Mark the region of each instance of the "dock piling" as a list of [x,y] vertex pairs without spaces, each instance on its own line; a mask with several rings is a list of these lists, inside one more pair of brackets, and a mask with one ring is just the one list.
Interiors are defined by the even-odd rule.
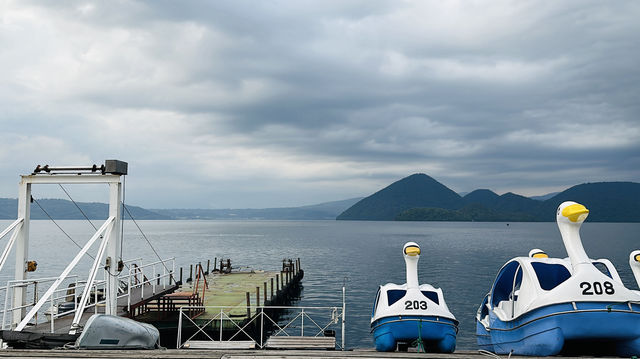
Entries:
[[271,291],[270,294],[270,300],[273,300],[274,292],[274,279],[272,278],[270,278],[271,285],[270,286]]
[[247,318],[251,318],[251,313],[250,304],[251,306],[250,299],[250,293],[248,292],[246,292],[246,296],[247,312]]
[[258,285],[256,288],[256,307],[259,307],[260,305],[260,288]]

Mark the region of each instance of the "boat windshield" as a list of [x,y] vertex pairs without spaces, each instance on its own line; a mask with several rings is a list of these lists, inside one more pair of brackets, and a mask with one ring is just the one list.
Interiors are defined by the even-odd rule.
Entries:
[[503,267],[503,268],[498,275],[494,284],[491,296],[492,307],[497,306],[502,301],[508,301],[512,296],[514,284],[518,282],[518,278],[515,276],[519,276],[521,281],[522,271],[518,269],[520,268],[520,264],[516,261],[512,261]]
[[431,291],[421,291],[421,292],[425,297],[429,299],[433,302],[437,304],[439,304],[439,300],[437,292]]
[[376,296],[376,297],[372,311],[372,318],[375,315],[376,309],[378,305],[379,300],[381,291],[379,286]]
[[564,265],[558,264],[553,264],[537,262],[532,262],[531,264],[536,274],[539,284],[542,289],[547,291],[553,289],[571,277],[571,273],[569,271]]
[[594,260],[593,264],[599,271],[608,276],[608,277],[613,279],[612,275],[609,270],[606,264],[602,262],[595,262]]
[[387,293],[388,305],[390,306],[401,299],[406,295],[406,290],[388,290]]

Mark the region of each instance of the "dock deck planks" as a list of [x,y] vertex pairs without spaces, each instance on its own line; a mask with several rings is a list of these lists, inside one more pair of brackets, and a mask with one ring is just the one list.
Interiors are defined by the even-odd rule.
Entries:
[[[337,351],[315,350],[200,350],[196,349],[144,350],[19,350],[8,349],[10,350],[0,350],[0,357],[23,358],[47,358],[51,359],[74,358],[121,358],[144,359],[183,359],[207,358],[230,359],[292,359],[296,358],[313,359],[327,358],[332,359],[348,359],[353,358],[366,359],[383,358],[398,359],[402,358],[415,359],[471,359],[490,358],[475,351],[457,351],[452,354],[439,354],[404,352],[383,353],[372,350]],[[511,356],[512,359],[542,359],[542,357]],[[553,357],[555,358],[576,359],[586,357]],[[602,359],[614,359],[610,357],[598,357]],[[503,355],[499,357],[506,359],[508,355]]]
[[[271,283],[273,279],[273,292],[275,297],[277,293],[276,274],[282,290],[282,285],[281,281],[282,273],[277,271],[266,271],[258,270],[249,272],[234,272],[226,274],[220,273],[213,273],[206,276],[209,288],[205,291],[204,302],[204,306],[215,306],[231,308],[238,307],[237,309],[230,310],[224,310],[227,314],[240,320],[247,317],[247,304],[246,293],[250,294],[250,305],[254,306],[259,305],[264,305],[271,300]],[[200,320],[208,320],[214,317],[219,313],[214,309],[207,309],[207,311],[197,318]],[[182,286],[178,291],[192,292],[194,283],[190,282]],[[267,283],[267,297],[265,302],[264,291],[264,283]],[[198,291],[202,294],[202,281]],[[257,288],[259,288],[259,303],[258,301]]]

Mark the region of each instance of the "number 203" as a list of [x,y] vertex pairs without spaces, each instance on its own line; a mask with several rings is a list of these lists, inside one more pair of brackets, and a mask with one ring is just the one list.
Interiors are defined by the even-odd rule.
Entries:
[[603,283],[597,282],[589,283],[591,282],[580,282],[580,287],[583,295],[602,295],[603,293],[609,295],[614,295],[615,291],[611,282],[607,281]]
[[410,301],[406,300],[404,304],[405,304],[405,310],[414,310],[420,309],[424,310],[427,309],[427,302],[425,301],[421,301],[413,300],[415,301]]

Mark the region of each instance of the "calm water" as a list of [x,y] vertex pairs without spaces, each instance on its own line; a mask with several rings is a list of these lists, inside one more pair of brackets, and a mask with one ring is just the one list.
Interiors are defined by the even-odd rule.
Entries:
[[[556,223],[492,223],[315,221],[139,221],[140,226],[162,257],[176,257],[176,263],[187,271],[190,263],[216,258],[231,258],[233,266],[278,270],[282,258],[301,258],[304,274],[301,306],[340,306],[343,280],[347,285],[347,348],[373,347],[369,326],[371,307],[378,285],[390,282],[401,284],[405,282],[404,263],[401,252],[404,242],[415,241],[423,248],[418,270],[420,282],[432,284],[443,289],[448,306],[461,323],[458,338],[458,349],[475,349],[474,320],[477,307],[488,290],[499,268],[513,256],[526,256],[531,248],[541,248],[553,257],[566,257]],[[635,288],[635,282],[627,262],[630,251],[640,248],[640,224],[616,224],[584,223],[581,232],[585,248],[593,258],[609,258],[617,268],[626,285]],[[30,258],[38,261],[38,276],[58,275],[79,249],[50,221],[32,221]],[[124,258],[144,257],[148,261],[154,260],[155,256],[133,224],[127,220],[125,224]],[[58,221],[64,230],[79,243],[85,243],[93,233],[93,228],[85,221]],[[0,284],[13,276],[13,256],[0,274]],[[80,263],[79,269],[86,271],[92,261],[88,258]],[[0,231],[12,221],[0,221]]]

